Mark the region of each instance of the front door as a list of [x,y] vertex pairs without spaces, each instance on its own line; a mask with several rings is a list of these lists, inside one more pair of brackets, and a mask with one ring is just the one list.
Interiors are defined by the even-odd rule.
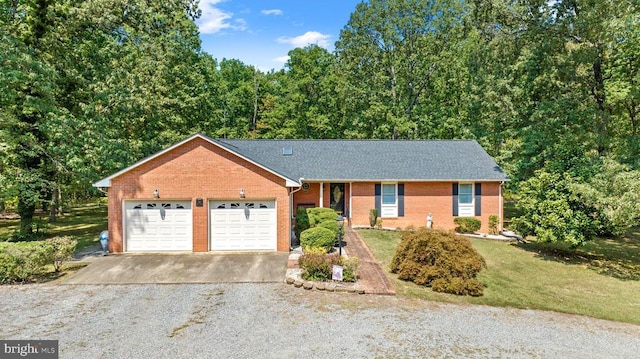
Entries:
[[345,193],[345,183],[330,183],[330,207],[340,214],[345,214],[345,199],[344,201]]

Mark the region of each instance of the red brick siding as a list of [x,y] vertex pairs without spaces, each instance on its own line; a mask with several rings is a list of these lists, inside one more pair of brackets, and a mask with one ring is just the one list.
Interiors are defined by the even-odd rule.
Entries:
[[[113,179],[109,192],[109,217],[110,252],[123,252],[123,199],[152,199],[154,190],[159,189],[160,198],[192,200],[193,218],[193,252],[204,252],[209,250],[208,211],[208,199],[239,199],[239,191],[243,187],[247,199],[276,199],[278,224],[277,233],[277,251],[288,251],[290,234],[289,207],[289,191],[283,179],[228,152],[200,138],[196,138],[180,146]],[[205,201],[203,207],[196,207],[195,198],[201,198]]]
[[[410,225],[417,227],[426,227],[426,217],[430,212],[433,217],[433,228],[455,229],[452,205],[452,182],[405,182],[405,204],[403,217],[389,218],[382,218],[383,227],[395,228],[399,227],[404,228]],[[374,183],[369,183],[354,183],[352,201],[353,206],[351,224],[359,226],[369,226],[369,210],[375,208]],[[488,217],[492,214],[499,215],[502,204],[499,199],[499,183],[495,182],[482,183],[482,215],[477,217],[482,223],[481,232],[488,232]]]

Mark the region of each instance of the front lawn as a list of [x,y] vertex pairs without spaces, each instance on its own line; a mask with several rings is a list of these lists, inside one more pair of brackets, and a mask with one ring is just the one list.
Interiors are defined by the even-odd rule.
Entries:
[[[100,231],[107,229],[107,207],[103,198],[102,200],[74,206],[68,209],[64,215],[58,217],[56,223],[48,223],[47,216],[43,216],[43,219],[39,219],[37,214],[34,219],[38,219],[45,234],[45,238],[56,236],[71,236],[78,241],[77,249],[81,249],[100,242],[98,238]],[[4,241],[9,238],[11,234],[19,228],[19,219],[2,219],[0,222],[0,241]]]
[[480,239],[471,239],[472,244],[485,259],[488,267],[480,273],[479,278],[486,286],[483,297],[465,297],[434,292],[430,289],[397,279],[396,275],[389,273],[389,266],[400,238],[397,232],[364,229],[358,231],[391,279],[398,295],[437,301],[478,304],[555,311],[631,323],[640,324],[640,232],[636,230],[623,239],[598,239],[572,253],[565,246],[533,243],[523,245]]

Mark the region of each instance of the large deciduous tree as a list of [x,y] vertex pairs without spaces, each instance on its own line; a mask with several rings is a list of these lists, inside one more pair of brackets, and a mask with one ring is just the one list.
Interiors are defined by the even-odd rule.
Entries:
[[[468,35],[466,20],[470,10],[466,2],[441,0],[437,1],[402,0],[387,1],[373,0],[359,4],[341,33],[336,48],[340,71],[347,79],[348,106],[353,117],[352,131],[364,137],[383,138],[410,138],[457,137],[464,136],[460,121],[462,107],[443,110],[435,103],[448,97],[443,94],[451,94],[454,99],[458,99],[457,93],[461,85],[458,81],[464,73],[464,64],[465,40]],[[439,109],[438,113],[432,116],[433,109]],[[450,130],[444,130],[445,126],[451,126]]]

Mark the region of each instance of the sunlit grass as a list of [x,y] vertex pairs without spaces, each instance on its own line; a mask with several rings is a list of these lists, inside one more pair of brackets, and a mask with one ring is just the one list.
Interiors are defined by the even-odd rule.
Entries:
[[640,236],[637,230],[622,239],[598,239],[572,252],[561,250],[563,246],[534,243],[523,245],[480,239],[471,239],[472,244],[485,259],[488,267],[480,273],[479,278],[486,286],[483,297],[465,297],[434,292],[430,289],[397,279],[396,275],[389,273],[389,266],[400,238],[398,233],[388,231],[360,230],[362,236],[391,279],[398,295],[421,298],[427,300],[546,310],[583,315],[605,319],[640,324],[640,281],[638,277],[640,266]]
[[[75,206],[70,208],[62,215],[58,217],[56,222],[50,223],[45,215],[42,219],[38,214],[35,219],[39,222],[41,232],[45,234],[44,238],[56,236],[71,236],[78,241],[78,249],[84,248],[93,244],[98,243],[98,238],[99,232],[107,228],[107,206],[102,202],[95,201],[90,203]],[[0,220],[0,241],[8,239],[19,227],[19,219],[11,219],[7,220]]]

